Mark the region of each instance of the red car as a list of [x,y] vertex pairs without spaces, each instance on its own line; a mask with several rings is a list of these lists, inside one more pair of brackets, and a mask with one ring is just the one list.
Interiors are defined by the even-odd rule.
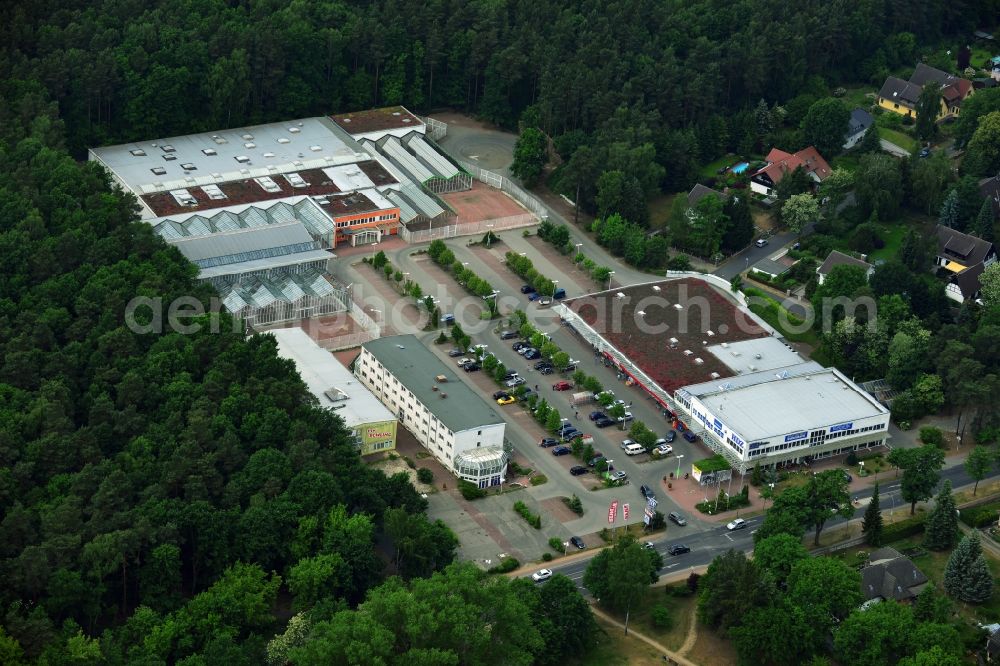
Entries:
[[573,388],[573,385],[569,382],[564,380],[554,383],[552,386],[553,390],[560,391],[564,391],[569,390]]

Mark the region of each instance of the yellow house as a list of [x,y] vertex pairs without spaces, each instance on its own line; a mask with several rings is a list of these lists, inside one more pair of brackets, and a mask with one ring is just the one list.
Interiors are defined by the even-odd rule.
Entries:
[[880,108],[915,119],[917,102],[924,86],[931,84],[941,86],[941,107],[937,120],[959,116],[962,102],[973,94],[973,87],[970,81],[946,73],[920,62],[908,82],[896,77],[889,76],[878,93],[877,102]]

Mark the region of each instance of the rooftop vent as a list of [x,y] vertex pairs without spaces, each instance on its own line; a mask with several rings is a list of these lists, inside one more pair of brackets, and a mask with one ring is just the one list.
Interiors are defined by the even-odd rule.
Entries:
[[220,180],[223,178],[221,173],[217,172],[214,172],[210,175],[215,179]]
[[277,142],[281,144],[286,144],[290,143],[290,139],[286,137],[281,137],[277,139]]
[[162,167],[155,167],[150,169],[153,174],[156,175],[162,175],[166,174],[166,169]]
[[447,393],[441,392],[443,393],[440,393],[442,399],[446,399],[447,397]]
[[349,118],[344,118],[343,117],[342,122],[346,123],[350,123],[351,121],[351,119]]
[[403,123],[407,123],[411,122],[411,119],[409,118],[403,118],[402,121]]
[[193,184],[195,183],[195,179],[192,177],[189,176],[184,179],[188,184]]
[[292,127],[287,130],[291,133],[300,133],[301,130],[297,127]]
[[146,155],[145,151],[142,149],[134,149],[129,152],[134,156],[141,157]]
[[314,152],[318,152],[322,150],[322,147],[318,145],[312,145],[311,147],[310,145],[310,150]]
[[170,153],[175,152],[175,148],[171,145],[169,144],[165,144],[161,146],[161,150],[166,153]]
[[687,349],[683,352],[685,356],[689,356],[693,355],[693,351]]
[[248,149],[252,149],[256,148],[256,144],[252,142],[247,142],[243,145]]
[[722,348],[728,348],[729,344],[726,342],[722,342],[721,344]]
[[241,175],[248,176],[250,175],[250,171],[247,169],[241,169],[240,172]]
[[674,304],[673,307],[678,310],[684,309],[683,308],[683,306],[681,304],[677,303],[678,304]]
[[265,152],[263,155],[264,158],[271,158],[275,157],[275,154],[271,152]]
[[720,374],[716,372],[712,372],[710,375],[712,379],[717,379],[721,376]]
[[212,139],[216,144],[221,145],[228,143],[227,139],[224,138],[218,135],[213,135]]
[[616,295],[617,298],[624,298],[625,296],[626,295],[622,292],[617,292]]
[[756,366],[752,365],[749,365],[748,368],[751,372],[755,372],[757,370]]
[[194,164],[190,163],[182,163],[181,165],[182,169],[189,171],[191,171],[196,170],[196,166]]
[[299,161],[295,161],[294,160],[293,165],[297,167],[301,167],[303,166],[303,162]]
[[736,350],[732,350],[731,353],[733,357],[737,357],[741,356],[741,352],[740,352]]
[[659,286],[655,285],[652,287],[653,291],[657,292],[661,291],[661,288]]
[[166,161],[173,161],[177,159],[177,156],[172,154],[164,154],[162,158]]
[[697,356],[694,360],[695,364],[696,364],[700,365],[704,363],[704,361],[702,358],[698,357]]
[[395,116],[400,116],[401,114],[401,113],[397,111],[398,112],[392,112],[392,115]]
[[253,135],[249,133],[244,133],[241,138],[245,140],[253,140],[254,136]]
[[711,330],[707,330],[706,333],[706,334],[708,337],[712,337],[716,334]]
[[214,156],[218,154],[216,150],[209,148],[205,148],[207,149],[202,149],[202,153],[207,156]]
[[755,359],[760,360],[762,357],[763,356],[759,353],[755,353],[754,355]]

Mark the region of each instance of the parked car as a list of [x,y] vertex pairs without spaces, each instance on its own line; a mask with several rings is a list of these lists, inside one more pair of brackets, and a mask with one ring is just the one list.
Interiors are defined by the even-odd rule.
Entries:
[[737,518],[726,525],[728,530],[733,531],[741,529],[747,527],[747,522],[741,518]]
[[524,346],[517,350],[517,354],[524,356],[535,348],[528,346]]
[[519,376],[519,374],[517,371],[513,371],[511,370],[506,373],[504,377],[504,380],[514,379],[512,378]]
[[457,363],[457,365],[461,367],[474,362],[472,358],[464,357],[459,359],[456,363]]
[[551,299],[547,297],[542,297],[544,298],[539,299],[538,304],[541,306],[546,306],[551,304],[552,300]]
[[493,392],[492,397],[494,400],[498,400],[502,398],[506,397],[510,394],[506,391],[500,390],[502,391]]
[[688,546],[681,544],[675,544],[668,547],[667,551],[671,556],[675,556],[691,552]]
[[526,388],[520,396],[521,400],[527,401],[532,395],[536,395],[534,391],[530,388]]
[[522,385],[526,383],[525,379],[521,377],[515,377],[505,382],[505,385],[510,388],[514,388],[514,387]]
[[624,439],[621,443],[621,448],[624,450],[629,446],[637,443],[634,440],[630,439]]
[[454,314],[442,314],[440,320],[441,324],[449,325],[455,323],[455,318]]
[[520,290],[522,294],[531,294],[536,293],[535,287],[529,284],[526,284],[521,286]]
[[583,437],[583,433],[574,429],[566,431],[562,434],[563,439],[567,441]]
[[528,344],[522,341],[518,340],[512,344],[512,349],[518,352],[523,349],[529,346]]
[[605,416],[595,421],[595,426],[599,428],[604,428],[615,425],[615,421],[610,418]]
[[605,418],[607,416],[601,411],[594,411],[589,414],[589,420],[593,421],[597,421],[601,418]]
[[843,474],[844,480],[848,483],[852,482],[853,478],[848,472],[844,471]]
[[679,526],[685,526],[687,523],[686,518],[681,514],[677,512],[673,511],[668,514],[668,519],[670,520]]
[[931,150],[928,148],[924,148],[919,151],[918,156],[920,158],[927,158],[931,154]]
[[572,536],[570,540],[571,544],[580,549],[585,549],[585,545],[582,539],[578,536]]
[[533,348],[531,348],[524,354],[524,358],[528,360],[533,360],[541,358],[541,352]]
[[672,454],[672,446],[666,443],[665,440],[659,439],[657,442],[653,452],[660,456],[666,456]]
[[555,456],[560,456],[570,454],[572,450],[569,446],[558,446],[552,449],[552,454]]
[[500,340],[507,340],[516,338],[519,336],[518,332],[514,331],[505,330],[500,333]]
[[764,238],[759,238],[755,243],[756,247],[761,248],[766,247],[764,246],[768,245],[768,240]]
[[566,293],[564,288],[558,288],[554,290],[553,298],[557,300],[562,299],[566,297]]
[[449,357],[456,358],[462,356],[464,352],[462,350],[455,348],[457,349],[453,349],[449,350],[448,355]]
[[625,481],[627,478],[627,473],[621,470],[619,470],[611,473],[610,477],[612,481],[621,482]]
[[698,438],[695,434],[688,430],[683,433],[684,439],[691,443],[696,442]]
[[540,446],[544,448],[553,447],[551,446],[556,446],[560,443],[556,438],[547,437],[540,440]]
[[542,569],[535,573],[531,575],[532,580],[537,583],[543,582],[550,579],[553,575],[552,571],[548,569]]
[[554,373],[554,368],[550,365],[546,365],[548,366],[545,366],[539,370],[540,374],[545,375],[549,375]]
[[547,360],[541,360],[537,362],[533,366],[535,370],[541,370],[546,367],[550,368],[553,367],[551,362]]
[[471,362],[462,367],[465,371],[470,373],[473,372],[478,371],[482,368],[477,362]]
[[478,352],[476,351],[486,352],[488,349],[488,345],[481,343],[471,347],[469,351]]
[[673,429],[666,434],[665,441],[668,443],[672,443],[675,441],[676,437],[676,433]]
[[644,484],[640,486],[640,492],[645,499],[655,498],[655,494],[653,490],[649,487]]
[[596,466],[598,462],[606,458],[602,455],[596,455],[587,462],[588,466],[592,467]]
[[541,298],[541,294],[540,294],[536,292],[533,292],[529,294],[528,299],[530,301],[535,301]]
[[573,387],[572,383],[568,381],[562,380],[557,382],[552,385],[552,389],[556,391],[564,391],[572,389]]
[[620,423],[632,420],[634,418],[631,412],[627,411],[621,416],[616,419]]
[[512,396],[505,396],[507,397],[500,398],[496,400],[497,404],[501,406],[509,405],[515,403],[517,399]]
[[587,467],[581,466],[575,466],[570,469],[570,473],[575,476],[583,475],[588,473],[589,471]]
[[642,547],[648,550],[655,550],[655,546],[656,545],[651,542],[645,542]]

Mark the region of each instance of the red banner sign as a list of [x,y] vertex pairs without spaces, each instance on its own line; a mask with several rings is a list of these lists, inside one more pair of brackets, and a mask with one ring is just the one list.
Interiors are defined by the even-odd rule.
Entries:
[[608,519],[609,524],[613,524],[616,518],[618,504],[618,500],[613,500],[609,506]]
[[622,508],[623,512],[623,518],[626,523],[629,519],[629,504],[625,503]]

